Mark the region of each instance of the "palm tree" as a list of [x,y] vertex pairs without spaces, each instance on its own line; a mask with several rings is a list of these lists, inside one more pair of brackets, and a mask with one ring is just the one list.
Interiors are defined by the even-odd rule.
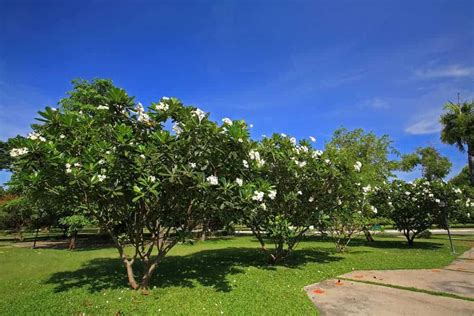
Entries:
[[441,115],[440,121],[443,126],[441,133],[441,140],[445,143],[453,145],[456,145],[461,152],[465,152],[467,149],[468,157],[468,163],[471,183],[474,187],[474,101],[469,102],[465,102],[462,104],[447,103],[444,108],[446,112]]

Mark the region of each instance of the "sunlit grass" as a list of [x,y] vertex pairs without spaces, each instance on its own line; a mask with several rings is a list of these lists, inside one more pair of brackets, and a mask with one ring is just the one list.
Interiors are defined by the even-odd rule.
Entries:
[[[332,243],[315,238],[310,238],[300,244],[297,250],[285,264],[274,266],[268,265],[265,257],[258,249],[258,244],[252,237],[217,238],[201,243],[177,245],[160,267],[151,285],[152,289],[147,296],[128,289],[124,270],[114,248],[86,248],[71,252],[61,249],[31,249],[15,247],[4,243],[0,250],[0,315],[49,314],[115,314],[119,312],[127,314],[216,314],[302,315],[314,314],[315,310],[303,290],[303,286],[354,270],[363,269],[385,269],[438,268],[448,264],[453,259],[446,236],[435,236],[430,239],[417,239],[413,248],[408,248],[403,238],[376,236],[376,242],[368,246],[362,239],[355,239],[346,254],[336,254]],[[456,252],[461,253],[474,245],[472,236],[455,236]]]

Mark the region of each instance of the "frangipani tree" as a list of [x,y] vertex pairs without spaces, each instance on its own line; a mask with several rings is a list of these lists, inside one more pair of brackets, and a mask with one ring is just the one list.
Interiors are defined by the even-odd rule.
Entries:
[[[318,198],[322,197],[322,184],[319,174],[324,166],[319,160],[320,152],[312,149],[309,141],[304,140],[297,144],[296,139],[285,135],[275,134],[271,137],[265,138],[260,143],[254,143],[252,148],[248,152],[248,156],[242,163],[244,168],[243,172],[239,198],[235,203],[240,212],[243,223],[249,227],[260,243],[262,248],[269,256],[270,262],[275,263],[285,258],[293,250],[319,214],[317,210]],[[266,243],[273,244],[273,247],[268,247]]]
[[355,234],[361,231],[365,233],[368,241],[373,240],[367,227],[373,223],[373,219],[377,216],[378,210],[372,198],[375,192],[385,185],[395,166],[394,162],[388,159],[388,155],[394,151],[387,136],[378,137],[372,133],[366,133],[361,129],[350,131],[341,128],[334,133],[333,138],[326,146],[322,159],[328,167],[328,171],[323,179],[327,186],[323,207],[326,211],[324,226],[335,241],[337,251],[343,251]]
[[[108,80],[96,80],[92,82],[76,81],[68,97],[60,101],[58,109],[48,107],[40,113],[39,124],[33,125],[33,131],[27,139],[19,141],[10,153],[15,158],[11,186],[21,186],[28,197],[40,201],[51,198],[61,199],[63,207],[77,210],[97,221],[103,230],[110,234],[126,269],[130,286],[135,289],[146,289],[157,266],[172,247],[182,240],[203,220],[222,210],[222,198],[225,192],[235,185],[226,179],[235,179],[235,160],[242,152],[243,139],[249,137],[245,123],[232,125],[224,124],[220,126],[208,120],[208,115],[198,108],[185,106],[175,98],[163,98],[146,109],[123,90],[115,87]],[[138,281],[134,272],[135,261],[141,261],[144,271]],[[173,124],[172,130],[166,127]]]

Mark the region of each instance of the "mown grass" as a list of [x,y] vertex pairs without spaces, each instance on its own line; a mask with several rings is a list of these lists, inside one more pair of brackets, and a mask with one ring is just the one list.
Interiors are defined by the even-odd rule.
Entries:
[[[251,237],[216,238],[201,243],[177,245],[159,268],[148,296],[128,289],[124,269],[119,262],[115,249],[108,247],[88,247],[71,252],[63,249],[35,249],[20,248],[5,242],[0,247],[0,315],[51,314],[90,314],[113,315],[117,314],[218,315],[224,314],[237,315],[310,315],[318,313],[303,291],[304,286],[354,270],[367,269],[391,269],[438,268],[448,264],[453,260],[446,236],[437,236],[431,239],[417,239],[413,248],[407,247],[403,238],[376,236],[376,241],[369,245],[359,238],[353,241],[347,253],[339,254],[334,252],[334,245],[329,241],[324,241],[319,238],[309,238],[301,244],[286,263],[276,266],[268,265],[266,259],[258,249],[258,243]],[[455,243],[458,254],[474,246],[473,236],[457,236]]]

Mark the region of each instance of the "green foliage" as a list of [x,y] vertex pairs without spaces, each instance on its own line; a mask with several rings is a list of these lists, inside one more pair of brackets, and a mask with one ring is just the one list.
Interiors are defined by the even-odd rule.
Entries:
[[[32,125],[33,131],[26,139],[14,140],[15,148],[10,152],[14,158],[12,179],[10,185],[18,189],[29,199],[41,205],[50,204],[53,200],[64,210],[76,210],[77,214],[96,220],[104,231],[109,232],[125,265],[130,268],[136,259],[142,261],[145,273],[139,286],[130,270],[128,275],[132,287],[146,288],[151,276],[159,262],[176,243],[184,239],[203,219],[221,215],[226,190],[230,189],[241,161],[238,157],[242,155],[248,133],[245,123],[237,122],[220,126],[208,120],[207,113],[193,107],[185,106],[175,98],[163,98],[146,109],[123,90],[115,87],[107,80],[88,81],[74,81],[74,88],[67,98],[60,100],[59,109],[48,108],[39,112],[41,124]],[[124,248],[129,244],[134,246],[132,253],[127,255]],[[173,131],[167,128],[168,121],[174,124]],[[151,241],[144,235],[148,231],[151,235]]]
[[413,170],[417,166],[421,166],[422,172],[422,176],[429,181],[436,180],[440,180],[447,176],[451,169],[452,164],[447,157],[441,156],[439,152],[435,148],[431,146],[421,147],[417,148],[416,152],[412,154],[403,155],[400,164],[400,169],[404,171],[409,171]]
[[449,103],[445,105],[445,111],[441,116],[440,121],[443,126],[441,133],[441,140],[445,143],[457,146],[460,151],[467,151],[471,185],[474,186],[474,101],[458,104]]
[[67,235],[70,236],[78,232],[78,231],[86,226],[91,224],[90,220],[86,217],[82,215],[72,215],[70,216],[64,217],[59,220],[59,224],[64,226],[67,227]]

